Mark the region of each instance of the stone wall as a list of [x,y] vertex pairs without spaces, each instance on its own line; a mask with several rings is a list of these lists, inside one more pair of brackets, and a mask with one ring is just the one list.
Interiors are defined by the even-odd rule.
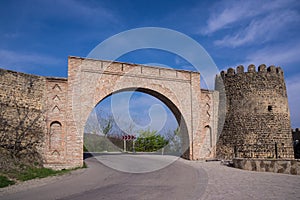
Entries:
[[234,158],[233,161],[233,166],[236,168],[252,171],[265,172],[283,173],[286,174],[300,175],[300,160],[286,160],[266,159],[250,159]]
[[[227,73],[223,72],[216,78],[216,91],[204,90],[200,88],[200,74],[196,72],[152,67],[126,63],[105,61],[74,57],[69,57],[68,64],[68,78],[60,78],[42,77],[4,70],[0,70],[0,89],[1,115],[0,120],[11,122],[10,126],[2,126],[1,134],[8,131],[2,127],[12,127],[8,132],[13,135],[17,129],[19,116],[30,118],[25,124],[34,123],[35,133],[43,133],[33,149],[37,149],[45,166],[57,169],[77,167],[83,164],[83,132],[86,121],[94,106],[102,100],[113,93],[127,90],[144,92],[154,96],[166,104],[174,114],[181,127],[184,143],[186,150],[184,156],[189,159],[195,160],[213,158],[232,158],[234,153],[234,146],[242,147],[246,145],[261,144],[262,157],[268,157],[266,145],[276,143],[288,148],[292,148],[292,139],[290,131],[290,118],[287,100],[286,88],[282,70],[273,66],[267,68],[263,65],[259,66],[258,73],[253,65],[248,66],[248,72],[244,72],[243,66],[239,66],[236,72],[233,68],[228,69]],[[18,114],[17,108],[22,108],[24,112],[28,112],[28,116]],[[21,143],[37,136],[27,136],[22,139]],[[292,151],[284,151],[284,154],[293,155]],[[36,120],[37,114],[42,114]],[[222,119],[225,118],[224,127]]]
[[14,156],[20,160],[29,163],[41,164],[44,158],[45,118],[46,108],[44,104],[45,100],[46,84],[46,78],[32,75],[0,69],[0,143],[1,161],[11,158],[12,153],[17,155]]
[[[290,115],[288,105],[286,89],[283,72],[279,67],[270,66],[267,69],[265,65],[260,65],[257,72],[255,65],[250,65],[246,73],[243,66],[238,66],[236,70],[229,68],[226,74],[223,70],[217,78],[223,82],[225,87],[226,103],[224,104],[226,113],[224,126],[217,144],[217,158],[229,159],[234,156],[234,146],[241,148],[246,145],[260,145],[261,157],[268,157],[268,146],[273,146],[275,142],[284,146],[291,150],[287,153],[291,156],[293,155],[292,148],[292,138],[290,132]],[[250,157],[255,155],[246,155]]]

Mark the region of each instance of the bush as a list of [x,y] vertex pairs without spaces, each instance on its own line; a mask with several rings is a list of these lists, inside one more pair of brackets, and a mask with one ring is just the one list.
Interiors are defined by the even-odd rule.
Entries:
[[165,138],[160,135],[154,135],[144,138],[145,137],[140,137],[136,140],[135,145],[136,145],[135,148],[136,151],[149,152],[154,152],[162,148],[168,144],[168,141],[164,139]]

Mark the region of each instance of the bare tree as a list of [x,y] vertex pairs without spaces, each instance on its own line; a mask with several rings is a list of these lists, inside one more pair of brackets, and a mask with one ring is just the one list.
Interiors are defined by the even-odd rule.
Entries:
[[41,148],[44,136],[44,118],[43,111],[38,109],[32,108],[17,102],[16,98],[11,97],[7,102],[0,102],[0,145],[1,153],[8,155],[15,160],[19,161],[22,160],[41,162],[41,156],[39,152],[39,148]]
[[94,109],[89,116],[87,121],[85,125],[85,129],[84,132],[86,133],[102,135],[106,136],[110,133],[111,133],[114,122],[113,118],[110,116],[103,116],[102,117],[103,113]]
[[99,125],[98,118],[97,114],[94,109],[90,114],[86,122],[85,126],[84,133],[97,134],[101,135],[100,134],[102,133],[100,123]]

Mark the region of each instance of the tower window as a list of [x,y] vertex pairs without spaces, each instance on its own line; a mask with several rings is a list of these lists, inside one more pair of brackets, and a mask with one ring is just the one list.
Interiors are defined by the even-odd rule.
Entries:
[[271,112],[273,108],[272,107],[270,104],[268,107],[268,111]]

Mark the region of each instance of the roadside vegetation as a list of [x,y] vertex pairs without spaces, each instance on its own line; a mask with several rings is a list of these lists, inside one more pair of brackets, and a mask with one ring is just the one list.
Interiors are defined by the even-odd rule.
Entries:
[[152,131],[148,129],[149,130],[144,130],[140,131],[139,137],[136,139],[135,144],[135,151],[140,152],[154,152],[159,150],[163,148],[168,144],[168,140],[159,134],[157,134],[157,131]]
[[1,99],[0,106],[0,180],[0,188],[6,187],[13,184],[24,181],[67,173],[72,170],[62,170],[58,171],[49,169],[43,167],[43,161],[42,157],[39,153],[45,136],[43,129],[45,120],[43,116],[44,111],[32,108],[27,105],[20,104],[13,94],[8,97],[10,98]]
[[20,165],[18,169],[14,169],[3,172],[1,169],[0,174],[0,188],[6,187],[10,185],[12,185],[16,183],[34,179],[39,178],[44,178],[46,177],[60,175],[68,173],[74,170],[87,167],[85,163],[83,163],[85,164],[81,167],[71,169],[55,170],[47,168],[39,167],[34,167],[30,166]]
[[0,175],[0,188],[7,187],[7,186],[15,184],[15,181],[13,181],[6,177],[7,176]]

